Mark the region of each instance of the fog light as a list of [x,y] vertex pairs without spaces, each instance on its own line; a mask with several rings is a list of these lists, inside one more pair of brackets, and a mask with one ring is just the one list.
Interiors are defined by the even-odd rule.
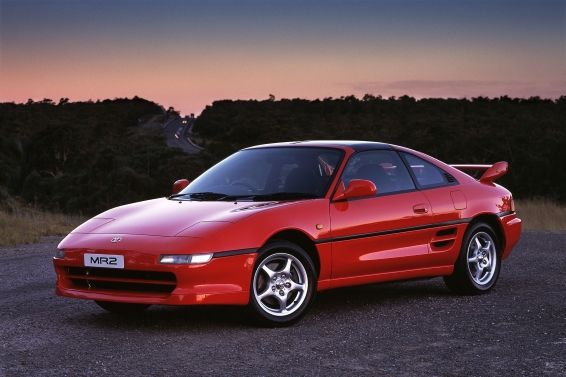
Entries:
[[160,258],[160,263],[165,264],[201,264],[206,263],[210,261],[214,253],[207,253],[205,254],[181,255],[162,255]]
[[54,256],[57,259],[63,259],[65,256],[65,251],[62,249],[57,249]]

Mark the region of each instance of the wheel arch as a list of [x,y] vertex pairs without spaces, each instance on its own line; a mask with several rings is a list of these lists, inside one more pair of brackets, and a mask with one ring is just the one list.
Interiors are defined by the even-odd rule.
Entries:
[[277,232],[270,236],[263,245],[264,246],[271,242],[281,240],[291,242],[296,244],[305,250],[311,259],[314,265],[316,271],[317,279],[320,274],[320,257],[317,249],[313,240],[305,233],[297,229],[285,229]]
[[469,229],[474,225],[480,223],[484,223],[488,225],[492,228],[495,233],[497,240],[499,244],[499,252],[502,253],[505,248],[506,242],[505,233],[499,218],[496,214],[490,213],[483,213],[473,217],[468,226],[467,229]]

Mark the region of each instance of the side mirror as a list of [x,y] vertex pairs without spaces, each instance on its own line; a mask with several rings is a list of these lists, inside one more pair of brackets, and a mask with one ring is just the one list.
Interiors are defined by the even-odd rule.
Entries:
[[186,179],[179,179],[173,183],[172,192],[172,194],[177,194],[189,185],[190,181]]
[[372,181],[361,179],[352,179],[349,183],[347,187],[345,187],[343,182],[340,183],[339,187],[334,196],[334,201],[347,200],[347,199],[364,197],[375,196],[377,192],[377,189],[375,185]]

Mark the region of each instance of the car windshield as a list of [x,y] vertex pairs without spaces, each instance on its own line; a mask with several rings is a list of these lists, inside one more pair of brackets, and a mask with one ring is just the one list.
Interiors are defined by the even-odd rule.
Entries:
[[328,189],[337,167],[340,162],[343,152],[337,149],[304,147],[273,147],[242,150],[230,156],[214,166],[201,175],[182,191],[173,197],[194,200],[274,200],[316,198],[323,197]]

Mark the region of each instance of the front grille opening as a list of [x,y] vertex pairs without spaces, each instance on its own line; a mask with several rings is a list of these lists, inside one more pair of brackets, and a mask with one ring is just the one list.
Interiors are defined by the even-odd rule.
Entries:
[[139,279],[146,280],[160,280],[176,282],[176,278],[174,274],[170,272],[152,271],[144,271],[120,269],[97,268],[77,267],[68,267],[68,273],[72,275],[99,277]]
[[134,292],[165,293],[171,293],[176,287],[172,285],[152,284],[145,284],[124,282],[91,280],[85,279],[70,279],[75,287],[89,290],[110,290]]
[[75,287],[80,289],[97,290],[111,290],[137,292],[158,293],[171,293],[176,287],[176,278],[174,274],[170,272],[152,271],[145,271],[114,269],[79,267],[67,267],[68,278]]

